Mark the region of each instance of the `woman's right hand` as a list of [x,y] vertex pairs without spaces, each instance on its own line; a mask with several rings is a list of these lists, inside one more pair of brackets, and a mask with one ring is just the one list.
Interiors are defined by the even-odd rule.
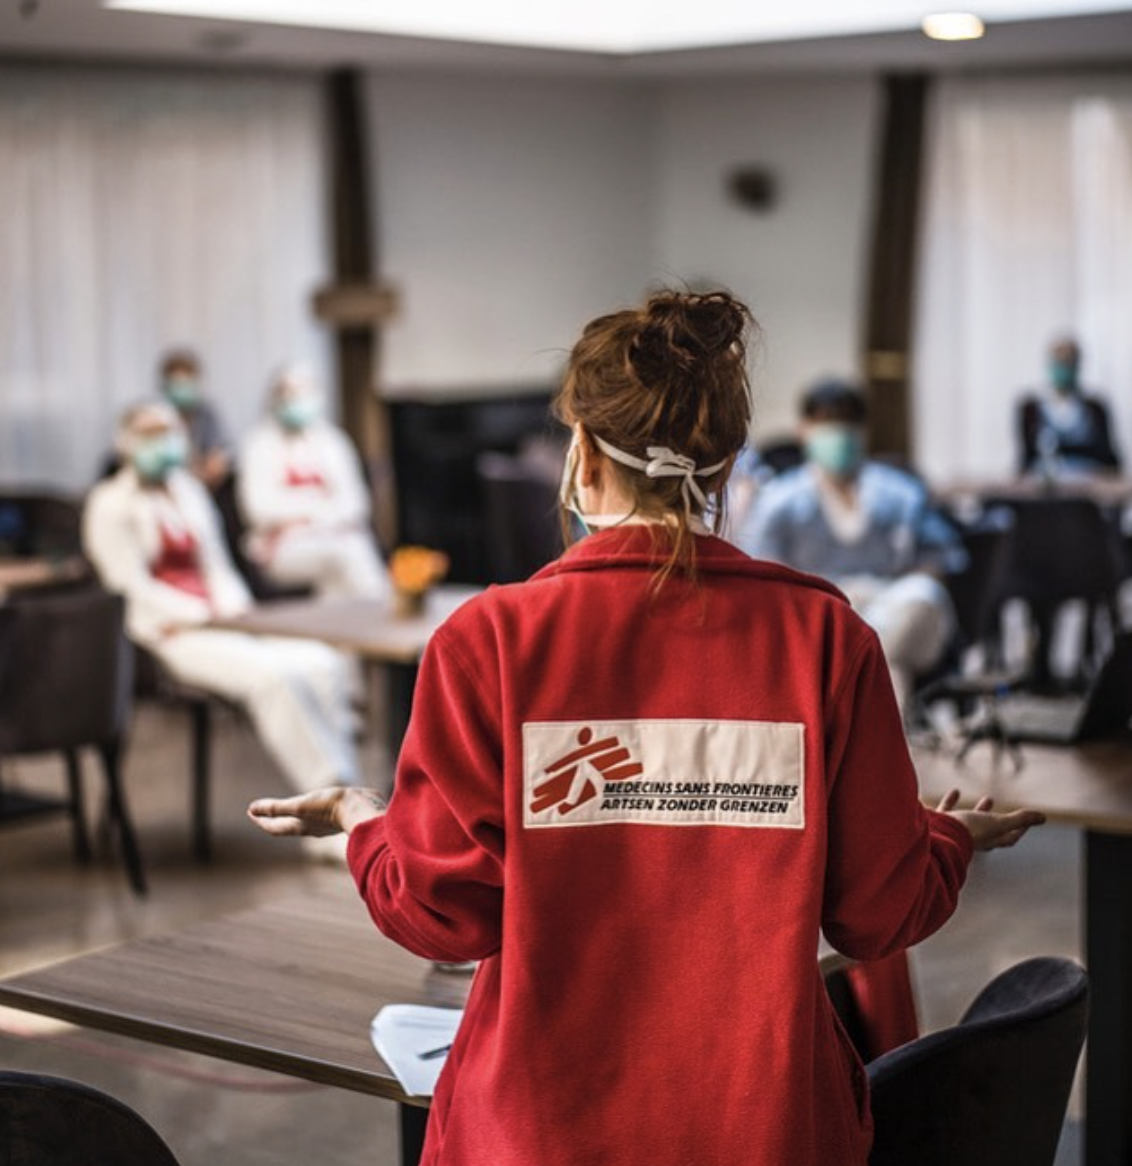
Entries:
[[373,790],[350,786],[334,786],[287,798],[263,798],[253,801],[247,808],[248,817],[261,829],[276,836],[325,836],[341,832],[350,833],[356,825],[385,813],[385,803],[380,794]]
[[1044,824],[1046,820],[1045,815],[1038,811],[1022,809],[1009,812],[995,812],[993,799],[988,796],[980,798],[972,810],[955,810],[960,795],[958,790],[950,790],[936,808],[961,822],[967,828],[976,851],[981,851],[1014,846],[1032,827]]

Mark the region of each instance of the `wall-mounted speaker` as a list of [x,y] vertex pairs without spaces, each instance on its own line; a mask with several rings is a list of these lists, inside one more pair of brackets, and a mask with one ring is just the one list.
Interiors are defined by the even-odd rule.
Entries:
[[746,209],[758,212],[766,212],[773,208],[777,194],[777,185],[774,177],[767,168],[755,166],[744,166],[733,169],[728,175],[726,181],[727,191],[732,200]]

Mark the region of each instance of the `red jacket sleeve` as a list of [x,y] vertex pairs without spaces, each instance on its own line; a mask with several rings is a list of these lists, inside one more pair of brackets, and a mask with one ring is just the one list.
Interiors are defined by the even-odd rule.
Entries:
[[411,951],[426,958],[449,961],[480,959],[496,951],[501,941],[504,846],[501,743],[495,708],[499,708],[497,676],[475,677],[446,641],[442,630],[432,640],[421,665],[414,696],[413,716],[401,750],[393,795],[386,814],[353,830],[348,845],[348,863],[373,919],[382,932]]
[[828,795],[828,845],[822,928],[830,942],[843,953],[857,959],[875,960],[917,943],[937,930],[955,910],[973,850],[969,831],[952,817],[925,809],[920,803],[917,778],[908,752],[903,727],[879,644],[870,634],[856,669],[851,669],[841,691],[832,699],[825,743],[825,760]]

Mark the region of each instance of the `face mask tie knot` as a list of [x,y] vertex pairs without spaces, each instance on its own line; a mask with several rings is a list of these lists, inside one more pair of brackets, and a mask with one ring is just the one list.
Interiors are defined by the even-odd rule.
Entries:
[[591,435],[598,448],[612,459],[630,468],[642,471],[650,478],[678,477],[682,479],[680,487],[686,513],[691,518],[693,514],[693,498],[702,512],[707,506],[707,499],[695,478],[700,477],[710,477],[724,468],[726,460],[704,468],[697,468],[695,461],[686,455],[677,453],[664,446],[649,446],[646,450],[648,460],[636,457],[616,448],[596,435]]

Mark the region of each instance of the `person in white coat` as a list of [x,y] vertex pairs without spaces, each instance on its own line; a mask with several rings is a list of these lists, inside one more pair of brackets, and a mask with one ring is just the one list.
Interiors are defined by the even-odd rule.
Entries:
[[247,553],[271,581],[283,586],[310,586],[318,596],[381,596],[388,592],[388,581],[371,526],[371,503],[358,456],[347,435],[326,419],[322,394],[310,376],[301,369],[287,369],[275,379],[270,389],[268,413],[241,444],[238,475],[238,501],[248,530]]
[[291,786],[300,792],[331,784],[355,784],[358,777],[350,699],[350,661],[339,652],[316,642],[257,636],[209,626],[214,617],[236,615],[251,606],[251,595],[228,555],[217,512],[205,487],[185,468],[189,444],[177,411],[167,402],[153,402],[126,411],[117,436],[122,468],[90,490],[83,510],[83,545],[105,588],[125,597],[127,631],[132,640],[150,651],[174,678],[240,704]]

